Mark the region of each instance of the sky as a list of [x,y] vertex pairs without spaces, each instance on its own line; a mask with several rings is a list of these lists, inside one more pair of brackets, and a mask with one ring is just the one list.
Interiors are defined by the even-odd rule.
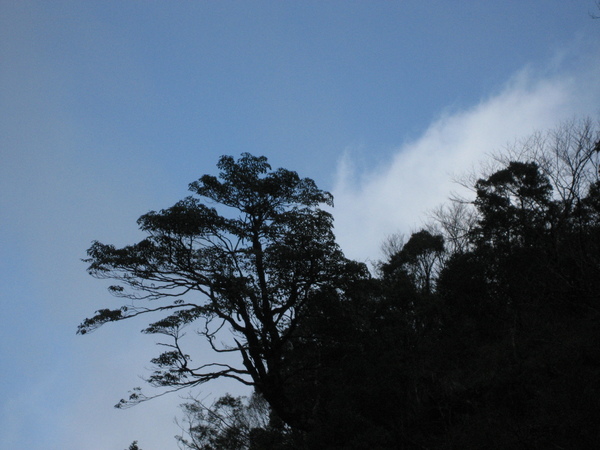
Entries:
[[[143,450],[176,449],[179,394],[165,396],[123,411],[112,406],[149,373],[149,360],[159,352],[153,337],[140,334],[144,321],[110,324],[87,336],[75,335],[77,325],[99,308],[121,306],[106,290],[108,283],[90,278],[81,259],[93,240],[124,246],[143,237],[135,222],[145,212],[168,207],[187,194],[187,185],[206,173],[216,174],[218,156],[250,153],[267,156],[272,166],[294,170],[335,194],[335,232],[346,256],[370,263],[380,258],[380,245],[391,233],[416,231],[457,186],[453,180],[522,138],[586,116],[598,120],[600,109],[600,21],[591,17],[600,11],[593,0],[447,1],[407,0],[338,1],[62,0],[0,0],[0,361],[0,449],[123,450],[135,439]],[[202,398],[248,392],[233,383],[213,382],[194,392]],[[210,351],[197,342],[200,357],[211,358]]]

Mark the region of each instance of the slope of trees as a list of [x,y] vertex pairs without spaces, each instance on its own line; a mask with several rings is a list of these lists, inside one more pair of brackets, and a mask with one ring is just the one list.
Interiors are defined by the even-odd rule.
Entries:
[[[113,293],[138,300],[162,300],[163,305],[103,310],[80,326],[82,334],[104,323],[152,312],[170,313],[145,331],[171,336],[170,350],[154,360],[160,368],[149,380],[155,384],[173,387],[191,386],[225,375],[254,386],[256,394],[250,400],[225,396],[209,408],[193,400],[184,405],[186,427],[178,442],[185,449],[457,448],[595,448],[600,442],[600,237],[600,181],[598,169],[600,142],[598,130],[590,121],[572,122],[544,135],[537,134],[497,159],[493,170],[472,179],[473,200],[457,200],[435,211],[433,223],[404,240],[390,240],[386,258],[371,277],[363,265],[345,259],[333,239],[330,216],[316,207],[332,200],[311,182],[283,169],[271,173],[265,159],[245,155],[237,162],[227,156],[220,161],[221,180],[206,176],[190,186],[195,193],[237,210],[236,215],[219,213],[191,197],[167,210],[142,216],[139,224],[150,236],[139,244],[119,250],[96,242],[89,251],[90,271],[94,276],[116,278],[134,291],[114,286]],[[180,346],[183,326],[194,323],[217,351],[235,351],[241,355],[242,368],[207,363],[194,369]],[[234,338],[229,348],[216,347],[213,320],[228,326]],[[196,292],[204,301],[187,300]]]

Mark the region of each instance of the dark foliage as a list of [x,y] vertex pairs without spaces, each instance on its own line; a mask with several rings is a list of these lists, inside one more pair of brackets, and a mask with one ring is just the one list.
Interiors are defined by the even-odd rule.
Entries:
[[[284,169],[272,171],[265,158],[245,154],[237,161],[227,155],[219,160],[220,177],[206,175],[190,185],[190,190],[195,194],[164,210],[143,215],[137,222],[147,236],[142,242],[122,248],[95,242],[88,251],[89,273],[96,277],[116,280],[120,283],[109,289],[115,296],[130,299],[129,303],[114,310],[102,309],[79,325],[79,334],[85,334],[104,324],[149,314],[164,314],[143,332],[168,336],[172,342],[163,344],[167,351],[152,360],[157,370],[147,380],[154,386],[178,389],[194,386],[221,377],[227,377],[255,387],[284,421],[299,428],[306,428],[310,416],[289,397],[286,387],[295,382],[285,352],[305,318],[311,302],[325,291],[340,291],[353,279],[367,276],[366,268],[346,260],[334,240],[331,215],[319,208],[320,204],[332,204],[331,195],[317,188],[313,181]],[[242,358],[239,366],[209,361],[193,364],[193,358],[184,348],[184,328],[194,323],[216,353],[236,353]],[[118,403],[121,407],[147,399],[138,388],[127,399]],[[229,328],[230,344],[220,345],[220,331]],[[201,202],[202,198],[220,208],[210,207]]]
[[[220,161],[221,178],[206,176],[190,186],[197,195],[234,209],[236,214],[219,212],[190,197],[169,209],[144,215],[139,221],[148,238],[123,250],[95,242],[89,252],[90,272],[97,277],[117,278],[122,284],[112,289],[113,294],[142,301],[163,300],[161,306],[131,306],[102,310],[79,326],[82,334],[102,324],[152,312],[169,312],[143,331],[171,336],[173,344],[152,362],[159,368],[149,379],[153,384],[173,387],[192,386],[224,375],[254,386],[256,395],[249,399],[224,396],[208,408],[193,398],[182,407],[186,416],[178,442],[186,449],[335,449],[596,448],[600,443],[600,240],[600,183],[598,171],[599,135],[588,121],[562,128],[537,141],[473,183],[474,201],[440,209],[432,226],[416,232],[390,252],[378,268],[378,277],[369,277],[364,265],[346,260],[334,241],[330,215],[318,209],[319,203],[331,203],[331,197],[291,171],[270,171],[265,159],[245,155],[237,162],[227,156]],[[236,351],[242,356],[242,368],[208,363],[195,368],[180,345],[183,326],[195,323],[209,324],[201,331],[216,351]],[[213,322],[229,326],[234,339],[230,347],[218,348]],[[137,390],[131,399],[145,398]]]

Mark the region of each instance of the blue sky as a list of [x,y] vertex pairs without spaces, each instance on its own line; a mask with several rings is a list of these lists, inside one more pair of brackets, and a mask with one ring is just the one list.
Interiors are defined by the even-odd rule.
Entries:
[[[427,211],[444,201],[453,188],[452,175],[466,172],[492,153],[537,130],[550,129],[565,120],[587,116],[597,119],[600,107],[600,22],[589,15],[598,11],[594,0],[498,1],[205,1],[187,0],[57,1],[0,0],[0,265],[2,313],[0,317],[0,449],[124,449],[136,438],[144,450],[175,449],[177,395],[159,399],[122,412],[111,407],[147,374],[148,360],[158,351],[151,337],[139,334],[144,322],[121,323],[84,337],[74,335],[77,324],[99,308],[119,304],[106,293],[106,283],[89,278],[81,260],[93,239],[124,246],[140,237],[134,221],[148,210],[166,207],[187,194],[187,184],[213,169],[220,154],[264,153],[275,167],[287,167],[313,179],[336,196],[336,231],[347,255],[366,261],[379,258],[379,245],[389,233],[414,231],[426,218]],[[238,386],[215,383],[204,387],[201,395],[242,392]]]

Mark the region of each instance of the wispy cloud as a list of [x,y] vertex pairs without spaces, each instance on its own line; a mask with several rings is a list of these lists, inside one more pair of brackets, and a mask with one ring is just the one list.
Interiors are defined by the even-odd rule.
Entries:
[[452,191],[456,191],[458,187],[453,180],[481,162],[491,153],[500,151],[509,144],[534,132],[552,128],[562,121],[576,117],[597,115],[600,93],[596,77],[600,67],[600,58],[596,57],[579,66],[578,70],[553,70],[551,74],[542,74],[531,69],[525,69],[518,73],[496,94],[465,110],[444,113],[418,138],[399,147],[389,161],[366,174],[357,166],[352,150],[346,151],[338,166],[336,183],[333,191],[336,201],[335,215],[338,240],[349,257],[365,261],[378,259],[380,243],[389,235],[396,232],[409,233],[416,230],[427,218],[427,212],[444,202]]

